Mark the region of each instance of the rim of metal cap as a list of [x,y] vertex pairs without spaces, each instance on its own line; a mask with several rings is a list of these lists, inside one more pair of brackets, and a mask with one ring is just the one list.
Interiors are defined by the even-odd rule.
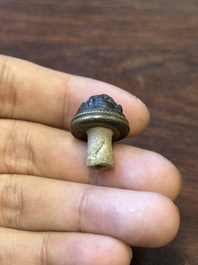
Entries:
[[125,115],[119,112],[115,111],[100,109],[96,109],[98,110],[91,110],[79,113],[75,115],[71,122],[71,125],[70,130],[72,134],[72,135],[81,140],[87,141],[87,130],[94,127],[102,127],[111,129],[113,133],[112,139],[113,141],[117,141],[122,139],[126,137],[129,133],[130,129],[128,121],[125,116]]

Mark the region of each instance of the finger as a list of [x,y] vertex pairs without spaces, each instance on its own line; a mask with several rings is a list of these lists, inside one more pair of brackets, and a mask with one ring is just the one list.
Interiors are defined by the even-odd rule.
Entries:
[[101,171],[91,170],[90,176],[91,184],[102,186],[115,187],[134,190],[139,191],[147,191],[156,192],[161,194],[171,199],[171,200],[175,200],[179,194],[181,190],[182,186],[182,178],[181,174],[177,168],[171,162],[161,155],[157,153],[150,151],[134,147],[123,145],[115,145],[114,151],[115,155],[115,168],[111,172],[105,171]]
[[11,120],[0,120],[0,157],[5,158],[0,160],[0,173],[9,173],[34,175],[51,178],[61,179],[75,182],[90,183],[95,185],[106,186],[143,191],[151,191],[160,193],[174,200],[179,193],[181,185],[181,177],[179,172],[172,163],[160,155],[155,153],[137,148],[123,145],[114,145],[115,167],[113,170],[99,172],[94,170],[90,170],[85,166],[86,156],[86,144],[73,138],[70,134],[64,131],[46,126],[27,122],[18,122]]
[[121,265],[119,264],[127,265],[130,263],[131,255],[131,250],[124,243],[112,238],[104,236],[79,233],[43,233],[23,232],[15,230],[0,228],[0,235],[1,239],[0,244],[0,258],[1,264],[8,265],[12,264],[19,265],[23,264],[34,265],[38,265],[49,264],[54,265],[77,264],[87,265],[112,264]]
[[177,208],[170,200],[163,196],[155,193],[130,191],[112,188],[97,187],[89,185],[60,181],[28,176],[1,175],[0,186],[0,200],[2,207],[0,215],[0,226],[10,227],[18,229],[31,230],[64,231],[81,232],[105,235],[116,238],[130,245],[155,247],[164,245],[174,238],[178,230],[179,222],[179,216]]
[[149,114],[147,109],[141,101],[129,93],[114,86],[90,79],[70,75],[47,69],[22,60],[12,58],[0,55],[0,117],[7,118],[19,119],[47,124],[51,126],[69,128],[71,120],[82,102],[87,100],[91,95],[105,93],[113,97],[117,102],[123,106],[124,112],[132,128],[130,135],[134,135],[140,132],[147,126],[149,119]]

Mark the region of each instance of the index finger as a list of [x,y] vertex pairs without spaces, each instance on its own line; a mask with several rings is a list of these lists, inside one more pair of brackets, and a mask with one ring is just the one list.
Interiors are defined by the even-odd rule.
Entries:
[[107,94],[113,98],[115,102],[122,105],[123,111],[129,122],[131,129],[130,136],[137,134],[143,130],[147,125],[149,121],[149,113],[146,107],[139,99],[127,92],[115,86],[91,79],[83,77],[79,77],[72,75],[45,68],[26,61],[1,55],[0,58],[0,118],[18,119],[46,124],[51,126],[68,129],[72,118],[75,114],[78,108],[82,102],[87,100],[90,96],[103,93]]

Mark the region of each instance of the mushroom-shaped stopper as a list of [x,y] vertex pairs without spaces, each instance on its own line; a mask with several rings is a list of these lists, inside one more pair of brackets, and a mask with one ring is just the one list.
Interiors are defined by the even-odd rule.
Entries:
[[130,131],[129,124],[125,116],[122,112],[122,106],[116,104],[114,100],[109,96],[105,94],[101,94],[90,97],[87,102],[82,103],[73,119],[72,118],[70,130],[73,136],[79,139],[84,141],[88,141],[87,160],[87,166],[100,170],[111,168],[114,166],[114,161],[112,149],[112,141],[117,141],[122,139],[126,137]]

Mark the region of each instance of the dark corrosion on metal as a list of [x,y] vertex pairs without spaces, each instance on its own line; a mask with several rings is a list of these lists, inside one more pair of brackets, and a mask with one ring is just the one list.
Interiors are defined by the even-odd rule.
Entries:
[[86,141],[87,139],[87,130],[94,127],[100,127],[107,128],[111,129],[113,133],[112,140],[115,141],[121,140],[127,136],[130,130],[128,121],[123,113],[121,105],[116,104],[114,100],[109,96],[105,94],[96,95],[89,98],[87,102],[83,102],[71,122],[71,128],[70,128],[72,135],[79,139]]

